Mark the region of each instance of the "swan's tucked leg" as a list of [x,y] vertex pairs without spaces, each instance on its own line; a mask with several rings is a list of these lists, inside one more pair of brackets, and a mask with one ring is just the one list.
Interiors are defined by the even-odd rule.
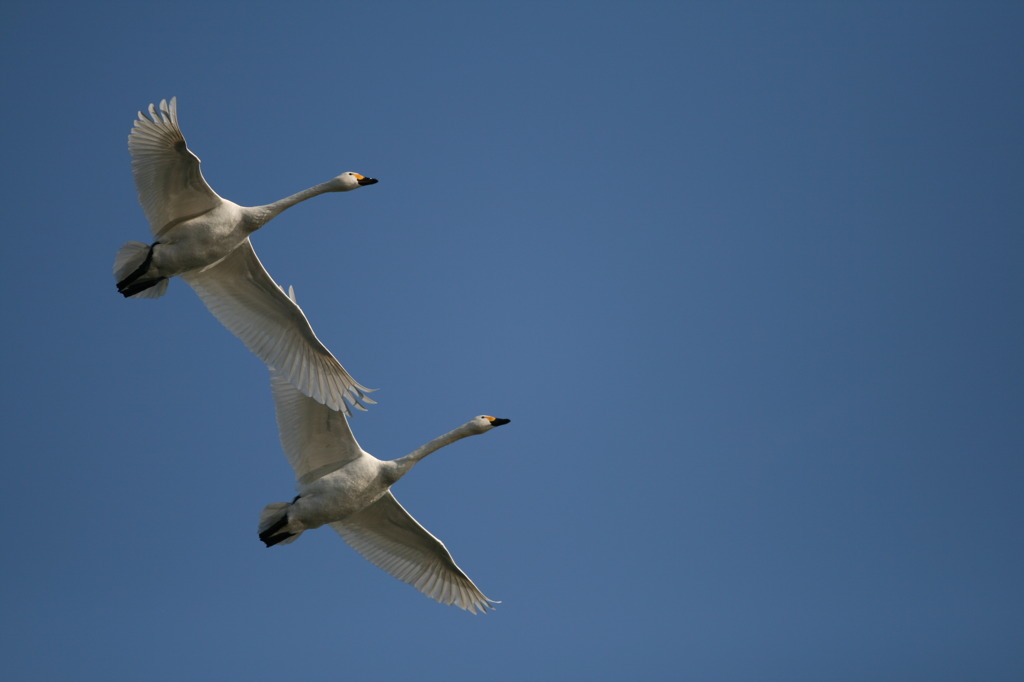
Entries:
[[161,277],[153,279],[138,281],[149,269],[152,262],[154,249],[160,242],[155,242],[147,247],[139,242],[130,242],[124,246],[118,256],[116,266],[118,267],[119,273],[126,269],[127,263],[141,252],[142,248],[146,248],[146,253],[140,265],[117,282],[118,291],[125,297],[130,297],[166,281],[167,278]]
[[[286,544],[294,541],[302,533],[282,532],[278,532],[289,525],[288,508],[292,505],[288,503],[272,503],[264,508],[261,514],[259,529],[259,538],[268,548],[277,544]],[[298,495],[293,502],[299,499]]]
[[283,533],[281,534],[275,535],[264,540],[265,544],[268,548],[278,544],[282,543],[290,538],[296,537],[295,535],[290,533]]
[[288,524],[287,514],[278,523],[274,529],[260,533],[260,539],[268,548],[283,542],[288,539],[297,535],[289,532],[279,533],[273,532]]
[[[119,289],[119,292],[123,294],[124,297],[131,297],[167,282],[167,278],[162,277],[160,278],[143,281],[124,289]],[[164,291],[160,291],[160,296]]]

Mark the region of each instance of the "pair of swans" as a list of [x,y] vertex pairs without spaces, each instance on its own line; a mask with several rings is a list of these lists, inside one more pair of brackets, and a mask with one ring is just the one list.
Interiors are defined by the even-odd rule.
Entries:
[[265,206],[242,207],[217,195],[202,177],[199,159],[188,148],[178,124],[176,98],[139,114],[129,138],[133,174],[140,201],[155,239],[151,244],[128,242],[118,251],[113,269],[119,293],[129,298],[157,298],[165,294],[170,277],[178,276],[190,285],[215,317],[270,368],[272,391],[283,449],[296,474],[299,495],[290,503],[270,503],[260,515],[259,536],[267,547],[294,542],[304,531],[328,524],[369,561],[435,600],[477,613],[494,606],[457,565],[443,544],[417,522],[395,499],[389,488],[425,456],[463,437],[481,434],[510,421],[482,415],[398,459],[384,462],[363,451],[348,425],[350,406],[365,410],[370,389],[358,384],[316,336],[291,291],[287,295],[265,270],[254,251],[248,236],[291,206],[323,193],[351,191],[378,181],[351,171]]

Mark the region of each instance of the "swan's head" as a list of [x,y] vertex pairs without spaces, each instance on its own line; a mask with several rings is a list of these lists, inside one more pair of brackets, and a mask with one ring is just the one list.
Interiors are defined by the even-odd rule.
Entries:
[[474,433],[483,433],[499,426],[509,423],[510,419],[498,418],[486,415],[479,415],[465,425]]
[[330,191],[350,191],[366,185],[371,185],[377,183],[377,179],[367,177],[355,172],[345,172],[329,181],[331,185]]

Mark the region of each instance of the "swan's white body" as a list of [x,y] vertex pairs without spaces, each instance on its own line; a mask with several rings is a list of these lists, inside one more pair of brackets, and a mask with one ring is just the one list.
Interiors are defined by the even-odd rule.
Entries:
[[118,252],[113,268],[119,291],[127,297],[156,298],[165,293],[169,277],[179,276],[191,285],[213,314],[267,364],[276,368],[304,394],[337,410],[348,412],[346,401],[362,409],[361,401],[373,403],[365,395],[366,388],[356,382],[317,338],[301,310],[268,275],[253,250],[248,236],[287,208],[325,192],[348,191],[378,181],[350,172],[268,205],[246,208],[216,195],[202,176],[199,159],[188,149],[178,124],[176,99],[149,106],[149,118],[141,112],[129,137],[133,174],[139,197],[155,240],[152,245],[130,241]]
[[456,440],[488,431],[509,421],[482,415],[397,460],[381,461],[361,449],[353,435],[345,415],[305,397],[277,372],[271,371],[271,381],[283,449],[296,474],[299,494],[292,503],[273,503],[262,511],[259,526],[260,537],[268,546],[291,543],[305,530],[329,525],[369,561],[438,602],[455,605],[474,613],[492,608],[493,601],[487,598],[455,563],[444,545],[423,527],[396,500],[389,488],[424,457]]

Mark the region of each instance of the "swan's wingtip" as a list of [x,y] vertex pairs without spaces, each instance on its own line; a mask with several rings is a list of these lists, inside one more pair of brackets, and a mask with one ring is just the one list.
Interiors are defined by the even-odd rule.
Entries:
[[485,601],[471,604],[463,608],[471,613],[472,615],[485,614],[495,610],[496,610],[496,605],[503,603],[499,600],[493,600],[485,597]]

